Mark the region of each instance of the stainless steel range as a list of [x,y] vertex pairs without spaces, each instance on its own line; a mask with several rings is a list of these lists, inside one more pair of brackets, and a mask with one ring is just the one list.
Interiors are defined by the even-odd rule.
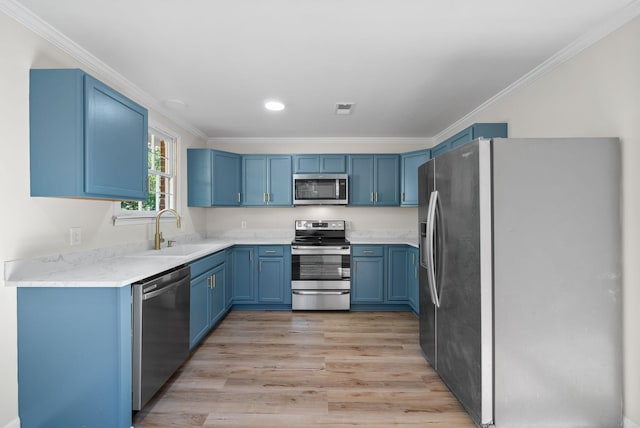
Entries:
[[292,310],[350,310],[350,242],[346,239],[345,228],[345,220],[295,220],[295,237],[292,243]]

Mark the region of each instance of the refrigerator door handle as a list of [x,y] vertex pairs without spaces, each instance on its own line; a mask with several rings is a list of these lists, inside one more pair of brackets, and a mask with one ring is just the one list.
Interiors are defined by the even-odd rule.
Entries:
[[426,261],[427,277],[432,301],[436,308],[441,307],[437,293],[435,267],[435,234],[434,234],[436,218],[436,208],[438,201],[439,192],[436,190],[431,193],[429,202],[426,227]]

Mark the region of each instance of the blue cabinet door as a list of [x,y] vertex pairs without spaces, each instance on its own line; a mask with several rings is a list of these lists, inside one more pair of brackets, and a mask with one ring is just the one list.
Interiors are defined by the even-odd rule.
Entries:
[[209,325],[211,329],[222,317],[226,311],[225,292],[225,265],[220,265],[209,272],[209,291],[208,295],[209,299]]
[[374,159],[373,155],[351,155],[349,158],[349,205],[360,206],[371,206],[374,201]]
[[17,347],[20,421],[22,427],[93,427],[97,428],[130,427],[132,420],[131,379],[131,287],[125,286],[119,288],[101,287],[82,288],[70,287],[48,288],[26,287],[17,289]]
[[292,177],[291,156],[287,155],[281,155],[268,156],[262,155],[246,155],[242,157],[242,205],[247,206],[264,206],[268,205],[277,206],[291,206],[293,201],[292,196]]
[[320,155],[319,157],[320,173],[346,173],[347,171],[346,155],[334,154],[336,155]]
[[285,271],[284,273],[285,265],[283,257],[259,257],[258,275],[259,279],[258,290],[258,299],[260,303],[284,303],[285,299],[284,291]]
[[303,154],[301,155],[295,155],[292,157],[293,165],[293,169],[294,173],[316,173],[320,171],[320,159],[319,155],[311,154]]
[[214,150],[212,153],[212,205],[217,206],[239,206],[241,202],[240,198],[241,194],[241,156],[237,154],[221,151]]
[[400,301],[404,302],[408,301],[408,278],[407,274],[408,256],[407,247],[403,245],[398,246],[388,246],[387,260],[388,266],[387,270],[388,274],[387,281],[387,293],[386,297],[387,301],[396,302]]
[[293,164],[293,173],[347,173],[347,156],[343,154],[300,154],[292,156]]
[[213,193],[213,183],[212,179],[213,175],[212,168],[213,163],[212,160],[213,154],[211,150],[207,149],[187,149],[187,175],[188,197],[188,206],[194,206],[205,207],[213,205],[212,197]]
[[409,247],[408,254],[407,280],[408,286],[408,293],[409,303],[412,309],[415,313],[419,313],[419,252],[417,248],[413,247]]
[[225,275],[226,273],[225,281],[225,294],[226,310],[228,311],[232,308],[233,302],[233,283],[234,279],[233,274],[233,249],[226,249],[225,252],[225,260],[226,258],[225,267]]
[[147,163],[148,113],[146,109],[78,69],[60,69],[54,70],[41,69],[30,71],[30,154],[31,196],[82,197],[121,200],[147,200]]
[[399,162],[399,155],[374,155],[375,172],[374,205],[379,206],[396,206],[400,205]]
[[430,151],[429,149],[406,153],[401,155],[401,206],[418,206],[418,167],[430,159]]
[[267,162],[268,176],[267,183],[268,189],[267,204],[271,206],[290,206],[293,204],[292,193],[292,179],[291,156],[286,155],[284,156],[267,156]]
[[234,303],[251,303],[256,302],[256,296],[254,284],[254,260],[255,248],[252,246],[236,246],[233,250],[232,272],[233,280],[233,299]]
[[258,155],[244,155],[242,159],[242,205],[247,206],[261,206],[266,205],[267,197],[267,167],[266,156]]
[[147,110],[90,76],[85,75],[85,189],[88,195],[117,195],[125,198],[140,199],[147,199],[148,161],[148,152],[147,143],[148,135]]
[[188,193],[188,205],[205,207],[210,206],[239,206],[241,193],[241,156],[233,153],[207,149],[187,149],[187,171]]
[[383,303],[384,299],[384,257],[353,257],[352,290],[351,299],[352,303]]
[[349,189],[350,187],[349,205],[366,206],[398,206],[400,202],[399,169],[399,155],[351,155],[349,158]]
[[209,328],[209,277],[209,273],[207,272],[191,280],[190,301],[190,349],[193,349],[207,333]]

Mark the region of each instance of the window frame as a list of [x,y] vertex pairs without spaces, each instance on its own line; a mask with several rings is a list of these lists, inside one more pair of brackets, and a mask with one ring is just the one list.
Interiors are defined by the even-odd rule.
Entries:
[[[180,213],[180,188],[179,184],[180,156],[181,139],[178,133],[162,125],[155,122],[149,121],[148,129],[149,135],[149,139],[153,135],[161,134],[173,140],[173,162],[174,166],[173,171],[173,196],[170,200],[173,204],[168,203],[166,207],[172,208]],[[150,211],[142,211],[126,210],[121,208],[121,200],[114,201],[112,221],[114,226],[121,224],[152,223],[157,216],[158,210]],[[158,177],[166,177],[167,174],[156,170],[148,169],[147,177],[152,174]]]

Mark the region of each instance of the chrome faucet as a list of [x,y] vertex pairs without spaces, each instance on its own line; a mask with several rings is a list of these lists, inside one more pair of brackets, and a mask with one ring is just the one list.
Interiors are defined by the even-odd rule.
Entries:
[[168,208],[161,210],[157,213],[155,223],[155,239],[154,250],[161,250],[161,242],[165,242],[160,231],[160,223],[159,221],[162,214],[166,212],[170,212],[174,214],[176,218],[176,224],[179,229],[181,226],[181,218],[177,211],[173,209]]

